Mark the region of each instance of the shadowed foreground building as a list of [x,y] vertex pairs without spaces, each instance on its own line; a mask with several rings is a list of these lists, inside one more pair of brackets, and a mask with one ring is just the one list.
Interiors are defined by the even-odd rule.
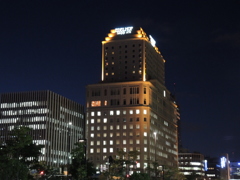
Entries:
[[45,161],[49,165],[57,167],[67,164],[70,151],[73,147],[73,144],[78,141],[79,138],[83,138],[84,132],[84,107],[81,105],[64,97],[50,91],[33,91],[31,92],[22,92],[1,94],[0,99],[0,119],[1,141],[2,143],[7,139],[10,132],[17,126],[24,126],[32,128],[31,133],[34,143],[44,145],[45,147],[41,149],[43,155],[39,157],[39,161]]
[[160,165],[177,166],[177,138],[177,115],[178,117],[177,107],[165,85],[164,65],[165,61],[155,44],[154,39],[146,34],[142,28],[125,27],[113,29],[108,35],[102,43],[102,81],[97,84],[92,84],[87,86],[87,121],[86,132],[88,147],[88,158],[93,161],[97,168],[104,171],[109,167],[105,164],[109,156],[115,157],[118,150],[122,149],[126,152],[136,150],[140,152],[137,165],[137,171],[144,171],[148,164],[156,160]]

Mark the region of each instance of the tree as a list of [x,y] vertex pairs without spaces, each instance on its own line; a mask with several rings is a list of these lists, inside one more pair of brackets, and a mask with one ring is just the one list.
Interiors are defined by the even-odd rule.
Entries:
[[29,169],[32,165],[38,162],[38,157],[41,153],[40,151],[43,146],[34,144],[33,145],[32,138],[29,133],[30,129],[30,128],[25,127],[21,127],[19,128],[15,128],[9,136],[9,139],[4,142],[1,143],[0,154],[0,175],[1,179],[6,179],[4,180],[13,179],[19,179],[23,180],[28,179]]
[[[102,178],[108,179],[110,180],[118,178],[119,180],[127,178],[126,177],[127,174],[128,176],[129,172],[131,166],[133,171],[136,168],[137,162],[137,158],[139,154],[139,152],[137,151],[129,151],[128,153],[122,150],[122,149],[118,151],[114,160],[110,155],[108,158],[108,162],[107,162],[109,166],[108,170],[103,173]],[[133,168],[134,166],[135,168]]]
[[72,150],[71,155],[72,153],[72,163],[70,167],[70,174],[71,174],[73,178],[78,179],[90,179],[91,176],[95,174],[95,169],[93,163],[86,159],[85,152],[85,142],[78,142],[74,144],[77,146],[73,149]]

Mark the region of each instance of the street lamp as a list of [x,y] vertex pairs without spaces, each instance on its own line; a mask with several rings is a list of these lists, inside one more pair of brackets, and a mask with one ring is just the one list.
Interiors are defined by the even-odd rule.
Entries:
[[[78,142],[80,143],[84,143],[84,158],[86,169],[86,173],[87,171],[87,159],[86,155],[87,143],[87,139],[79,139]],[[84,179],[85,179],[85,178],[84,177]]]
[[157,132],[154,132],[155,140],[155,168],[154,166],[155,172],[155,180],[157,177],[157,173],[156,164],[157,166],[156,161],[156,136]]
[[70,170],[69,166],[70,156],[70,150],[71,152],[70,148],[71,144],[71,140],[70,135],[71,137],[70,128],[72,124],[72,122],[69,122],[67,126],[68,128],[68,135],[67,139],[68,137],[67,144],[67,178],[69,174],[69,168]]

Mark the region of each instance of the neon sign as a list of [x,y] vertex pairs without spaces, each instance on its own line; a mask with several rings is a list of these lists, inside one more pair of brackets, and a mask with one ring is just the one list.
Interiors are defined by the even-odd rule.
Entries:
[[156,43],[156,42],[150,34],[149,38],[150,36],[150,42],[153,47],[155,47]]
[[131,34],[132,32],[133,27],[132,26],[130,27],[125,27],[119,28],[115,28],[115,30],[117,34],[118,35]]
[[223,157],[219,160],[221,160],[221,168],[224,168],[226,165],[226,161],[227,161],[225,157]]

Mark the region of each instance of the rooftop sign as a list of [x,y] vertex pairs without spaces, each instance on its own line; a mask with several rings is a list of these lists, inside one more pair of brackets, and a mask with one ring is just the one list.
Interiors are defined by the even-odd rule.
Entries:
[[127,27],[115,28],[115,30],[117,34],[118,35],[131,34],[132,32],[133,27],[131,26],[132,27]]

